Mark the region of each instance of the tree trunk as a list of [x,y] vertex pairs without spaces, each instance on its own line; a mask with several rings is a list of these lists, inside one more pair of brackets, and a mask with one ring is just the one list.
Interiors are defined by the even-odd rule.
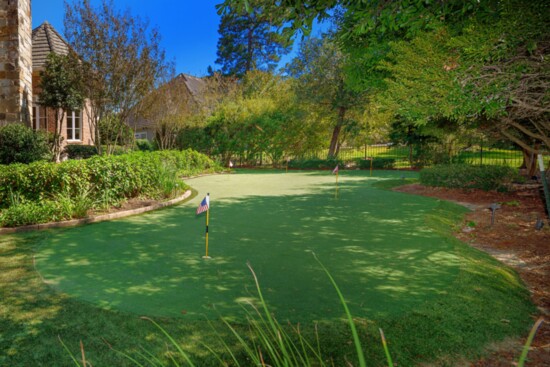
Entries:
[[328,155],[328,159],[337,157],[338,151],[337,149],[338,145],[339,136],[343,125],[346,111],[346,107],[339,107],[338,112],[338,118],[337,123],[334,127],[330,144]]
[[[522,148],[523,160],[522,168],[525,168],[528,177],[532,177],[536,175],[537,167],[537,156],[536,154],[532,152]],[[536,145],[534,149],[538,151],[540,145]]]

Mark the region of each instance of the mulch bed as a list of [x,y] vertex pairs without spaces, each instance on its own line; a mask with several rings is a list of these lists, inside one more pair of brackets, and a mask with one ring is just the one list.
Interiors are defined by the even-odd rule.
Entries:
[[[396,191],[439,198],[460,203],[473,210],[466,215],[460,231],[455,234],[457,238],[491,255],[516,270],[532,294],[532,299],[540,313],[532,316],[534,321],[541,315],[545,320],[538,331],[528,355],[526,366],[550,366],[550,222],[544,208],[544,201],[539,188],[535,185],[519,187],[513,192],[502,193],[477,190],[463,190],[427,187],[417,184],[400,186]],[[497,345],[489,356],[470,365],[480,367],[493,366],[515,366],[526,338]],[[494,203],[500,204],[500,208],[495,211],[494,224],[490,223],[492,212],[489,206]],[[544,227],[538,231],[535,227],[538,218],[544,222]]]

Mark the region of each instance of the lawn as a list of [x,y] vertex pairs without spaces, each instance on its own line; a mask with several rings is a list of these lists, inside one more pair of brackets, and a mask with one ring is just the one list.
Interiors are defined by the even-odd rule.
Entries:
[[[417,175],[411,172],[375,172],[374,177],[359,171],[341,172],[337,196],[335,190],[335,177],[328,172],[245,172],[229,175],[215,175],[186,181],[199,194],[185,204],[144,215],[68,229],[4,237],[0,241],[0,347],[0,365],[70,365],[70,359],[58,340],[59,335],[75,353],[81,339],[94,366],[131,365],[108,347],[136,354],[141,344],[162,358],[168,358],[162,338],[152,325],[138,317],[145,314],[160,322],[194,357],[199,365],[216,365],[216,361],[199,344],[205,341],[215,349],[220,346],[206,320],[211,320],[214,329],[232,343],[219,319],[222,315],[238,326],[246,324],[242,305],[258,302],[247,262],[251,264],[259,278],[267,302],[278,319],[304,325],[304,333],[311,333],[316,322],[326,357],[341,363],[345,358],[353,360],[353,350],[336,293],[311,253],[315,253],[335,278],[359,324],[371,365],[381,365],[384,360],[376,329],[383,326],[395,361],[402,366],[437,359],[447,360],[478,355],[486,343],[527,332],[533,307],[516,273],[487,256],[455,240],[450,233],[466,210],[451,203],[379,189],[390,181]],[[210,226],[210,260],[203,260],[205,216],[195,216],[195,208],[208,191],[211,197]]]

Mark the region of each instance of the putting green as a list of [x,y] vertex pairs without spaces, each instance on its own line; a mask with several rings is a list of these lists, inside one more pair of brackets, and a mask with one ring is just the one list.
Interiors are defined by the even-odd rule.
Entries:
[[[376,172],[374,177],[363,171],[344,172],[339,175],[339,196],[335,198],[335,177],[328,172],[279,172],[269,171],[209,176],[186,181],[200,193],[192,200],[179,206],[125,219],[54,231],[43,241],[36,256],[37,268],[47,283],[63,292],[102,307],[155,316],[195,318],[225,316],[241,317],[242,309],[239,303],[257,300],[253,279],[246,265],[248,261],[258,276],[266,299],[279,319],[302,321],[340,318],[343,312],[335,292],[313,255],[313,251],[330,271],[347,299],[354,314],[374,318],[405,313],[450,291],[465,259],[458,254],[455,247],[464,245],[434,229],[430,219],[441,209],[442,201],[376,189],[372,184],[378,181],[416,175],[408,172]],[[195,216],[195,209],[208,191],[211,198],[210,225],[210,260],[203,260],[205,215]],[[445,204],[458,218],[466,209]]]

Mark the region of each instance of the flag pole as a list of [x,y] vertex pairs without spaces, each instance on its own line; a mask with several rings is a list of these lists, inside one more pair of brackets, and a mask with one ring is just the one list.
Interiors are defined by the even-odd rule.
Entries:
[[208,254],[208,238],[209,234],[208,230],[209,222],[209,210],[208,208],[206,215],[206,222],[205,241],[205,246],[206,250],[204,259],[209,259],[210,257]]
[[[206,212],[206,218],[205,237],[205,256],[202,257],[205,259],[211,259],[211,258],[208,253],[209,243],[208,244],[209,234],[209,205],[208,208]],[[209,196],[209,193],[206,195]]]

